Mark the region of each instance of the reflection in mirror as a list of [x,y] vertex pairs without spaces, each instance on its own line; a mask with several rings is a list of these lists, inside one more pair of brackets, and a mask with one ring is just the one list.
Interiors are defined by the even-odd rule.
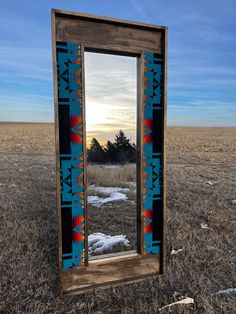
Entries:
[[137,235],[136,182],[136,123],[137,93],[136,89],[137,81],[137,58],[131,57],[85,52],[85,75],[86,131],[88,196],[87,200],[88,208],[88,233],[89,259],[102,258],[102,255],[111,256],[118,252],[124,252],[118,254],[125,255],[124,251],[132,251],[137,249]]

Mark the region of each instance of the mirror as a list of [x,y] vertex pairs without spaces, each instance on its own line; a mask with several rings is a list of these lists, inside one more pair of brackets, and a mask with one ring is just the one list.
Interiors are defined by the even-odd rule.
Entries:
[[85,52],[85,87],[87,170],[87,181],[88,232],[89,260],[93,259],[112,256],[116,254],[123,255],[137,250],[137,226],[136,181],[136,158],[137,92],[137,58],[124,56],[90,52]]

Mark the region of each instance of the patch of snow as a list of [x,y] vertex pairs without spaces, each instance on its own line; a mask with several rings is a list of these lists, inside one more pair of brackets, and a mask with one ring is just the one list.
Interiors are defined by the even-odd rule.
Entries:
[[225,294],[236,293],[236,288],[227,288],[229,289],[220,290],[216,293],[218,294]]
[[100,203],[100,197],[96,196],[88,196],[87,200],[89,205],[90,204],[97,206],[96,205]]
[[102,204],[103,204],[115,201],[126,201],[128,198],[125,194],[117,192],[113,193],[108,197],[106,198],[101,198],[97,196],[88,196],[88,203],[94,206],[98,206],[98,207]]
[[114,169],[120,168],[122,166],[118,165],[102,165],[103,168]]
[[89,250],[90,254],[93,254],[104,253],[108,251],[112,251],[113,247],[120,245],[127,247],[129,246],[129,241],[126,237],[125,235],[118,235],[114,236],[106,235],[102,233],[94,233],[88,236],[88,242]]
[[113,169],[117,169],[121,167],[123,165],[117,165],[107,164],[103,164],[95,165],[97,164],[92,164],[88,166],[92,167],[96,167],[97,169],[97,167],[104,168]]
[[110,194],[118,192],[128,192],[129,190],[129,188],[113,187],[99,187],[92,185],[90,185],[89,188],[96,192],[98,192],[106,194]]
[[110,197],[103,199],[103,201],[101,202],[105,203],[115,201],[123,200],[127,200],[128,198],[125,194],[117,192],[113,193],[110,196]]

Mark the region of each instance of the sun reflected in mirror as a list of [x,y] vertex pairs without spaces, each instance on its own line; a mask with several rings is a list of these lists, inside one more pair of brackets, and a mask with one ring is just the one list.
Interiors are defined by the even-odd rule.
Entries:
[[136,251],[137,245],[137,229],[136,222],[137,218],[136,199],[136,141],[137,81],[137,60],[133,57],[129,57],[85,52],[85,59],[86,131],[87,161],[88,195],[88,232],[89,258],[93,259],[114,254],[125,254],[124,252]]

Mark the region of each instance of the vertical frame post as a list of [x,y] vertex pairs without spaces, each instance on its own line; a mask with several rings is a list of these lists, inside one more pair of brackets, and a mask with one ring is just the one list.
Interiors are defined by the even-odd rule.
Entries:
[[144,121],[143,126],[143,207],[143,213],[144,219],[143,224],[144,232],[144,255],[160,254],[162,245],[163,217],[163,162],[163,137],[164,115],[163,74],[164,76],[163,59],[162,55],[154,52],[144,52],[144,110],[143,117]]
[[81,44],[62,42],[56,41],[57,75],[58,104],[57,111],[59,134],[60,187],[61,234],[62,270],[71,269],[75,267],[85,266],[86,262],[85,255],[85,190],[84,163],[84,111],[82,89]]

